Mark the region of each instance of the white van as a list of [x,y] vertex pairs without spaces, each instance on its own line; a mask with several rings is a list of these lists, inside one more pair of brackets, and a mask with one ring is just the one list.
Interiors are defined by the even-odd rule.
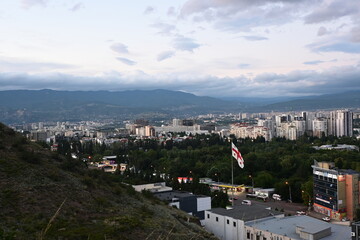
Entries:
[[281,196],[277,194],[273,194],[272,196],[274,200],[282,201],[281,200]]
[[242,203],[244,205],[251,205],[251,201],[249,200],[243,200]]

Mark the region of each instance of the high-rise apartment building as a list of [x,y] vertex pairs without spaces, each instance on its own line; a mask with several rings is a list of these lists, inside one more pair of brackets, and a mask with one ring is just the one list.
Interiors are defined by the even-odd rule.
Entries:
[[353,134],[353,127],[352,123],[353,119],[353,113],[347,110],[337,110],[339,111],[334,111],[330,112],[330,114],[328,126],[329,135],[333,135],[338,137],[347,136],[352,136]]
[[328,123],[326,119],[322,118],[317,118],[312,121],[313,127],[312,126],[313,132],[313,136],[320,137],[318,138],[322,137],[323,133],[326,137],[328,133],[327,128],[328,130]]

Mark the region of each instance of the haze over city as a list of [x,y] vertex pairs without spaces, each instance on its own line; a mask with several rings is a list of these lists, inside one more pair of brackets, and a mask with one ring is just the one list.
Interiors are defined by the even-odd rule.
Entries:
[[108,90],[115,91],[135,89],[147,90],[160,88],[216,97],[250,97],[303,96],[342,92],[360,89],[359,55],[360,51],[360,5],[357,0],[306,0],[302,1],[232,0],[222,1],[218,0],[138,1],[125,2],[112,0],[108,1],[40,0],[2,0],[0,4],[0,28],[2,33],[0,39],[0,90],[25,89],[83,90]]

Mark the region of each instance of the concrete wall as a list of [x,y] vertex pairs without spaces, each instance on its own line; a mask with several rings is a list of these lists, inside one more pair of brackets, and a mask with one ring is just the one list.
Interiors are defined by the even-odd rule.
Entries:
[[205,229],[210,232],[211,232],[216,236],[222,240],[246,240],[246,236],[244,233],[244,223],[242,220],[231,218],[233,217],[224,216],[213,213],[209,211],[205,211],[205,217],[204,221]]
[[197,211],[201,211],[210,210],[211,208],[211,197],[198,197],[197,200]]
[[210,232],[212,233],[219,238],[223,240],[225,240],[225,217],[217,214],[215,214],[209,211],[205,211],[205,221],[204,219],[205,225],[205,229]]

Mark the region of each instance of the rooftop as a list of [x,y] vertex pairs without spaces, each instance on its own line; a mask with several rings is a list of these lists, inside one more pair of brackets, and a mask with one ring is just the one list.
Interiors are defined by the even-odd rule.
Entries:
[[254,204],[250,205],[241,205],[235,206],[232,209],[216,208],[211,209],[211,212],[219,215],[231,217],[235,219],[239,219],[245,221],[243,222],[251,221],[256,219],[260,219],[265,218],[270,216],[283,215],[283,213],[276,211],[272,210],[271,211],[269,207],[266,207],[261,205]]
[[199,195],[195,195],[189,192],[182,191],[178,191],[174,190],[175,191],[159,192],[154,193],[154,197],[155,196],[161,200],[166,201],[170,201],[174,198],[179,198],[194,197],[199,198],[203,197],[207,197],[209,196]]
[[311,217],[305,216],[290,216],[292,217],[277,218],[265,219],[257,221],[253,221],[245,223],[246,226],[253,227],[257,229],[281,235],[290,237],[292,239],[301,239],[299,235],[295,232],[297,227],[301,227],[303,232],[305,232],[313,234],[326,229],[331,228],[331,235],[321,238],[321,240],[335,240],[339,239],[346,240],[351,239],[351,228],[347,226],[333,224],[322,221]]

